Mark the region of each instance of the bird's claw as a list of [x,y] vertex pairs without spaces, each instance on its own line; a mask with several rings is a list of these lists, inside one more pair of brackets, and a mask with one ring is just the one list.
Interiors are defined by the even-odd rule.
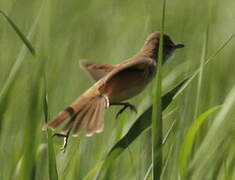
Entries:
[[59,137],[63,137],[64,138],[64,142],[61,148],[60,147],[61,152],[65,153],[66,151],[66,150],[68,143],[69,134],[57,133],[55,133],[55,135],[54,133],[52,137],[56,137],[55,136]]
[[123,113],[125,109],[130,108],[130,110],[135,112],[137,115],[137,110],[135,106],[129,103],[125,103],[123,104],[124,106],[121,110],[120,109],[116,115],[116,119]]

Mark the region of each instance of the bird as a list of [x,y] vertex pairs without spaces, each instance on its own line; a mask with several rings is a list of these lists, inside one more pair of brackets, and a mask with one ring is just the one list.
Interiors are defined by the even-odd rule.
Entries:
[[[68,135],[72,134],[74,136],[78,136],[82,133],[83,129],[86,129],[86,136],[92,136],[96,133],[102,132],[104,128],[104,124],[105,110],[111,106],[124,106],[117,114],[117,118],[127,107],[136,112],[135,106],[125,101],[137,95],[142,92],[155,76],[157,70],[159,49],[161,33],[159,32],[152,32],[147,38],[142,48],[132,57],[116,65],[106,64],[101,64],[85,61],[80,61],[80,67],[88,72],[96,82],[71,104],[45,125],[43,129],[50,129],[54,130],[56,128],[61,127],[62,129],[61,133],[55,133],[55,135],[65,137],[64,146],[62,149],[66,147]],[[175,43],[166,33],[162,34],[163,40],[163,64],[172,56],[175,50],[184,47],[184,45]]]

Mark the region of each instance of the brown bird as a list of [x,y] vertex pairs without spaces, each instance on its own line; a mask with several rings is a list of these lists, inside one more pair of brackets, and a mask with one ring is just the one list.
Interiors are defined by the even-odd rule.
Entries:
[[[75,136],[79,136],[84,128],[88,129],[87,130],[86,136],[91,136],[95,133],[99,133],[103,131],[104,127],[104,119],[105,109],[113,105],[121,105],[124,107],[118,112],[117,116],[124,111],[128,107],[132,110],[137,111],[134,105],[128,103],[124,103],[123,101],[135,96],[144,90],[144,89],[154,77],[157,69],[157,59],[161,33],[155,32],[149,35],[142,49],[133,57],[117,65],[101,64],[90,63],[82,61],[80,64],[81,68],[86,69],[89,73],[97,82],[86,91],[69,106],[65,110],[61,112],[53,119],[45,125],[44,129],[53,129],[62,126],[62,133],[56,135],[62,136],[66,137],[65,146],[68,137],[70,133]],[[172,55],[175,49],[184,47],[184,44],[175,44],[168,35],[164,34],[163,37],[163,64]]]

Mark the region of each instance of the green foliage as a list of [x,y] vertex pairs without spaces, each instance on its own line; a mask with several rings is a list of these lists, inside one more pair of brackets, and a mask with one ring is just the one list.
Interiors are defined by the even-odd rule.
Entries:
[[200,128],[201,128],[207,117],[219,109],[222,106],[215,106],[199,116],[199,117],[193,124],[186,135],[185,139],[183,143],[180,155],[180,173],[181,179],[185,179],[187,167],[187,161],[188,161],[190,156],[190,152],[192,151],[193,144],[197,134]]
[[[53,139],[52,135],[53,135],[51,131],[49,130],[47,131],[47,135],[48,141],[47,139],[48,155],[48,162],[49,166],[48,170],[49,178],[51,180],[58,180],[58,175],[56,163],[56,158],[54,150]],[[45,121],[45,123],[47,123],[49,119],[49,116],[48,111],[49,113],[48,104],[48,97],[46,85],[46,78],[44,75],[43,82],[45,87],[44,88],[44,96],[43,109]]]
[[[1,0],[0,5],[1,9],[0,14],[0,68],[0,162],[5,165],[0,165],[0,179],[6,180],[11,179],[70,179],[83,179],[87,180],[100,179],[122,180],[143,179],[150,180],[153,168],[152,157],[151,114],[152,108],[157,106],[156,102],[152,105],[152,91],[157,89],[151,85],[140,95],[129,101],[137,106],[138,114],[132,113],[128,110],[116,120],[115,115],[119,108],[109,108],[106,114],[104,132],[89,139],[83,135],[79,138],[70,137],[67,152],[61,154],[60,149],[63,142],[60,138],[51,138],[52,132],[41,131],[45,121],[57,114],[89,87],[92,83],[84,72],[80,70],[78,60],[85,59],[96,62],[116,64],[130,57],[140,49],[147,35],[154,31],[161,31],[162,23],[162,1],[146,1],[140,0],[124,1],[105,0],[101,1],[77,0],[65,1],[31,1],[27,0],[19,1]],[[200,179],[213,180],[235,179],[235,138],[234,117],[235,113],[234,66],[234,53],[235,45],[234,38],[235,0],[221,1],[209,0],[205,1],[177,0],[167,2],[165,12],[164,31],[172,37],[174,41],[185,43],[185,48],[178,50],[174,58],[163,66],[161,72],[161,85],[159,97],[162,93],[162,109],[157,108],[162,115],[162,125],[156,123],[153,127],[161,126],[161,132],[157,129],[153,130],[157,135],[162,134],[161,154],[162,158],[161,167],[161,174],[157,174],[161,180],[172,180],[179,179],[196,180]],[[181,82],[185,82],[179,90],[172,92]],[[216,108],[217,104],[222,104],[221,108]],[[159,115],[154,108],[155,116]],[[158,153],[154,147],[154,154]]]
[[163,38],[165,22],[165,18],[166,0],[162,0],[162,9],[161,30],[161,34],[159,48],[158,52],[157,73],[153,87],[153,97],[152,103],[153,105],[151,115],[152,113],[152,129],[151,133],[152,143],[152,166],[153,164],[152,171],[152,179],[155,180],[159,180],[162,172],[163,162],[162,144],[163,138],[163,124],[162,119],[163,121],[162,112],[162,102],[161,98],[162,94],[162,78],[163,48]]
[[35,50],[31,44],[21,31],[19,29],[15,23],[2,11],[0,9],[0,14],[2,14],[5,18],[15,31],[16,33],[19,37],[29,50],[32,54],[33,55],[35,55]]

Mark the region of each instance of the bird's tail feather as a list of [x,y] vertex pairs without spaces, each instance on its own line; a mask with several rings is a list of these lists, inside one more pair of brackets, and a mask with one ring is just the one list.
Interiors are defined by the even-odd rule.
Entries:
[[44,126],[45,129],[54,129],[60,126],[63,126],[62,131],[63,134],[68,134],[66,133],[70,132],[75,136],[79,136],[81,133],[83,129],[87,128],[87,132],[86,134],[87,136],[91,136],[95,133],[99,133],[103,131],[104,125],[104,117],[105,109],[108,105],[107,99],[103,96],[94,96],[96,97],[82,98],[80,99],[67,108]]

